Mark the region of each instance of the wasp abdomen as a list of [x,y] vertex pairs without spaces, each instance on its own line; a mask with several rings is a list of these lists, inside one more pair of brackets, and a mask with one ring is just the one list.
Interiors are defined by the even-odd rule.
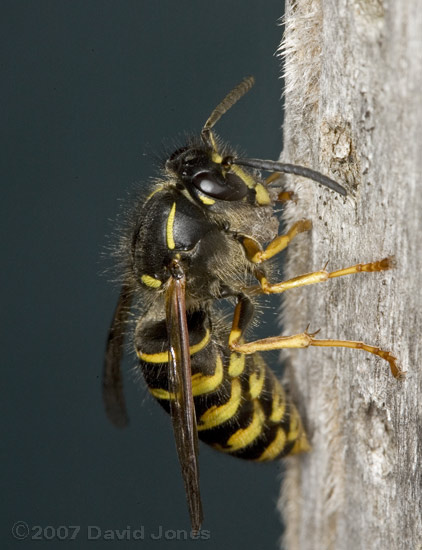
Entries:
[[[278,380],[259,354],[247,356],[226,349],[212,331],[212,327],[208,314],[201,310],[187,316],[189,330],[192,379],[192,390],[196,414],[198,435],[201,440],[218,450],[243,459],[262,461],[273,460],[293,453],[308,450],[309,446],[298,412]],[[169,390],[168,370],[167,333],[165,320],[138,325],[136,333],[136,346],[141,368],[150,392],[168,413],[170,409],[170,402],[174,397]]]

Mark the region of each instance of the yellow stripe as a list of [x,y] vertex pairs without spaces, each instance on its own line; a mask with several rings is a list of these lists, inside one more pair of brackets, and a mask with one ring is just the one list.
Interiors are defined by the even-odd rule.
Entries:
[[[137,355],[139,359],[145,362],[150,363],[168,363],[168,351],[160,352],[152,354],[143,353],[139,350],[136,351]],[[192,356],[200,351],[209,343],[210,339],[210,331],[207,329],[204,337],[199,343],[189,347],[190,355]]]
[[192,390],[193,396],[201,395],[207,393],[214,391],[220,385],[223,380],[223,363],[220,356],[217,354],[216,362],[216,366],[214,374],[208,376],[197,373],[192,376]]
[[168,354],[169,354],[168,350],[163,352],[152,354],[143,353],[138,350],[136,351],[137,355],[139,359],[145,362],[150,363],[167,363],[168,361]]
[[283,450],[286,444],[286,435],[282,428],[279,427],[275,437],[265,450],[256,461],[267,461],[274,460]]
[[154,288],[159,288],[161,285],[162,283],[163,282],[150,276],[146,274],[145,274],[141,276],[141,280],[146,286]]
[[303,430],[293,447],[289,453],[289,455],[296,454],[302,452],[307,452],[311,450],[311,446],[308,441],[307,437],[304,431],[305,430]]
[[237,377],[244,371],[246,358],[245,354],[238,354],[233,352],[230,356],[230,361],[228,369],[228,372],[231,377]]
[[274,385],[272,397],[272,410],[271,414],[269,418],[270,421],[276,423],[281,422],[284,416],[286,409],[286,403],[284,391],[278,381],[274,379]]
[[161,388],[149,388],[149,392],[157,399],[164,400],[174,400],[175,396],[175,394]]
[[203,349],[209,343],[210,339],[210,333],[209,329],[206,329],[206,333],[203,339],[198,343],[194,345],[189,347],[190,353],[190,355],[193,355],[197,353]]
[[173,231],[174,223],[176,208],[176,203],[174,202],[173,204],[167,220],[166,233],[167,245],[168,249],[172,250],[176,247],[175,246]]
[[254,412],[252,420],[250,424],[247,428],[237,430],[227,441],[227,445],[230,447],[226,452],[233,452],[243,448],[251,444],[262,432],[262,428],[265,421],[265,415],[260,405],[258,400],[254,399]]
[[290,426],[287,435],[287,441],[295,443],[289,453],[290,454],[296,454],[301,452],[305,452],[310,451],[311,447],[309,443],[298,412],[295,407],[292,406],[291,409]]
[[200,418],[197,427],[198,431],[206,430],[222,424],[233,417],[237,411],[240,405],[242,396],[240,380],[234,379],[231,386],[231,396],[228,402],[219,406],[214,405],[207,410]]
[[296,410],[292,409],[291,413],[289,429],[287,436],[288,441],[291,442],[297,440],[300,432],[304,430],[303,429],[301,423],[300,418]]
[[[221,383],[223,379],[223,364],[220,356],[217,356],[215,373],[209,376],[205,376],[198,373],[192,376],[192,396],[197,396],[214,391]],[[175,400],[175,394],[161,388],[149,388],[150,393],[157,399],[168,400]]]
[[146,199],[146,202],[154,195],[159,192],[165,187],[161,184],[149,194]]
[[251,398],[253,399],[257,398],[260,394],[262,390],[265,380],[265,365],[262,360],[260,361],[259,355],[255,359],[259,361],[258,365],[258,370],[252,373],[249,378],[249,390]]

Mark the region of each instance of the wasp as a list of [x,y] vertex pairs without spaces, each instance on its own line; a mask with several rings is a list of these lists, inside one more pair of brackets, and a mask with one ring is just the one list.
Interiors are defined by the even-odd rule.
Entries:
[[[336,346],[360,349],[387,360],[395,378],[402,376],[395,357],[389,352],[363,342],[319,339],[308,331],[290,336],[274,336],[255,341],[246,341],[247,330],[255,316],[255,311],[260,295],[278,293],[356,273],[388,270],[392,267],[391,259],[356,265],[330,272],[325,269],[280,282],[272,282],[271,259],[285,249],[297,234],[312,229],[310,220],[299,220],[284,234],[278,235],[278,222],[274,209],[277,203],[286,199],[286,193],[275,186],[278,173],[290,173],[311,179],[345,197],[347,191],[335,181],[306,167],[259,159],[241,158],[228,146],[221,143],[213,131],[214,124],[253,86],[254,78],[248,77],[232,90],[215,108],[199,134],[171,154],[147,198],[134,208],[119,248],[124,270],[124,280],[108,337],[103,380],[103,394],[107,415],[113,424],[121,428],[128,423],[120,367],[131,308],[136,308],[136,322],[133,338],[139,364],[150,393],[171,416],[177,451],[183,476],[192,528],[198,531],[203,518],[199,481],[198,456],[198,438],[220,451],[236,457],[258,461],[268,461],[310,449],[307,437],[297,410],[287,393],[259,353],[268,350],[317,346]],[[221,303],[229,303],[234,310],[231,326],[220,307]],[[260,170],[274,173],[266,180],[261,179]]]

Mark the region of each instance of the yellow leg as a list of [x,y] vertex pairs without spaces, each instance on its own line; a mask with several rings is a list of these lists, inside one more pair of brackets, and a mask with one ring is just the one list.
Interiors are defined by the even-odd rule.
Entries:
[[342,276],[352,274],[363,272],[374,272],[387,270],[395,267],[395,262],[393,257],[389,257],[383,259],[379,261],[366,264],[357,264],[353,266],[334,271],[328,274],[328,278],[333,278]]
[[316,333],[310,334],[305,331],[304,333],[288,336],[271,337],[247,343],[243,343],[232,340],[230,343],[230,349],[239,353],[246,354],[250,354],[261,351],[290,348],[305,348],[310,346],[329,347],[343,347],[355,349],[361,349],[380,357],[388,362],[393,376],[397,379],[402,378],[405,373],[398,368],[396,357],[389,352],[362,342],[330,339],[325,340],[313,338]]
[[[292,191],[283,191],[279,193],[277,198],[277,202],[285,202],[292,201],[297,202],[297,198],[296,194]],[[274,172],[269,176],[267,177],[265,181],[265,185],[270,185],[274,182],[278,180],[282,174],[279,172]]]
[[[297,202],[297,197],[293,191],[280,191],[277,198],[277,202],[285,202],[292,201]],[[265,181],[265,185],[271,185],[271,184],[279,179],[281,175],[281,172],[273,172],[273,173],[269,175],[267,179]]]
[[279,235],[269,243],[265,250],[261,250],[260,246],[255,240],[248,237],[244,237],[241,242],[249,260],[255,264],[258,264],[271,258],[285,249],[297,234],[310,230],[312,226],[312,222],[309,220],[300,220],[294,224],[285,235]]
[[257,277],[260,283],[261,291],[266,294],[281,293],[287,290],[326,281],[327,279],[363,272],[374,272],[388,270],[394,267],[395,264],[393,258],[385,258],[382,260],[365,264],[359,264],[331,272],[326,271],[325,269],[303,275],[278,283],[270,284],[264,275],[257,271]]
[[292,191],[284,191],[279,193],[277,198],[277,202],[285,202],[292,201],[296,203],[297,203],[297,195]]
[[280,178],[281,174],[280,172],[274,172],[268,176],[265,181],[265,185],[269,185]]

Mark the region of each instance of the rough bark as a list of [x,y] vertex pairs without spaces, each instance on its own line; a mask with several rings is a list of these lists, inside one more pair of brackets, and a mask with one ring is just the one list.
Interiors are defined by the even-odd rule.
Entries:
[[333,177],[348,188],[347,200],[298,177],[291,185],[298,197],[297,203],[289,203],[285,212],[286,225],[304,217],[313,220],[312,232],[299,236],[288,248],[287,277],[323,268],[327,261],[329,270],[395,255],[397,267],[392,271],[348,276],[286,293],[283,314],[284,334],[302,332],[310,322],[310,330],[322,329],[318,337],[360,340],[394,352],[407,375],[404,381],[394,380],[385,361],[362,351],[333,348],[313,348],[291,352],[288,378],[305,423],[313,449],[309,454],[288,459],[280,504],[286,526],[284,543],[286,550],[422,549],[422,478],[421,474],[422,408],[421,341],[422,325],[421,255],[422,226],[422,0],[296,0],[287,5],[285,37],[286,107],[283,160],[312,167]]

